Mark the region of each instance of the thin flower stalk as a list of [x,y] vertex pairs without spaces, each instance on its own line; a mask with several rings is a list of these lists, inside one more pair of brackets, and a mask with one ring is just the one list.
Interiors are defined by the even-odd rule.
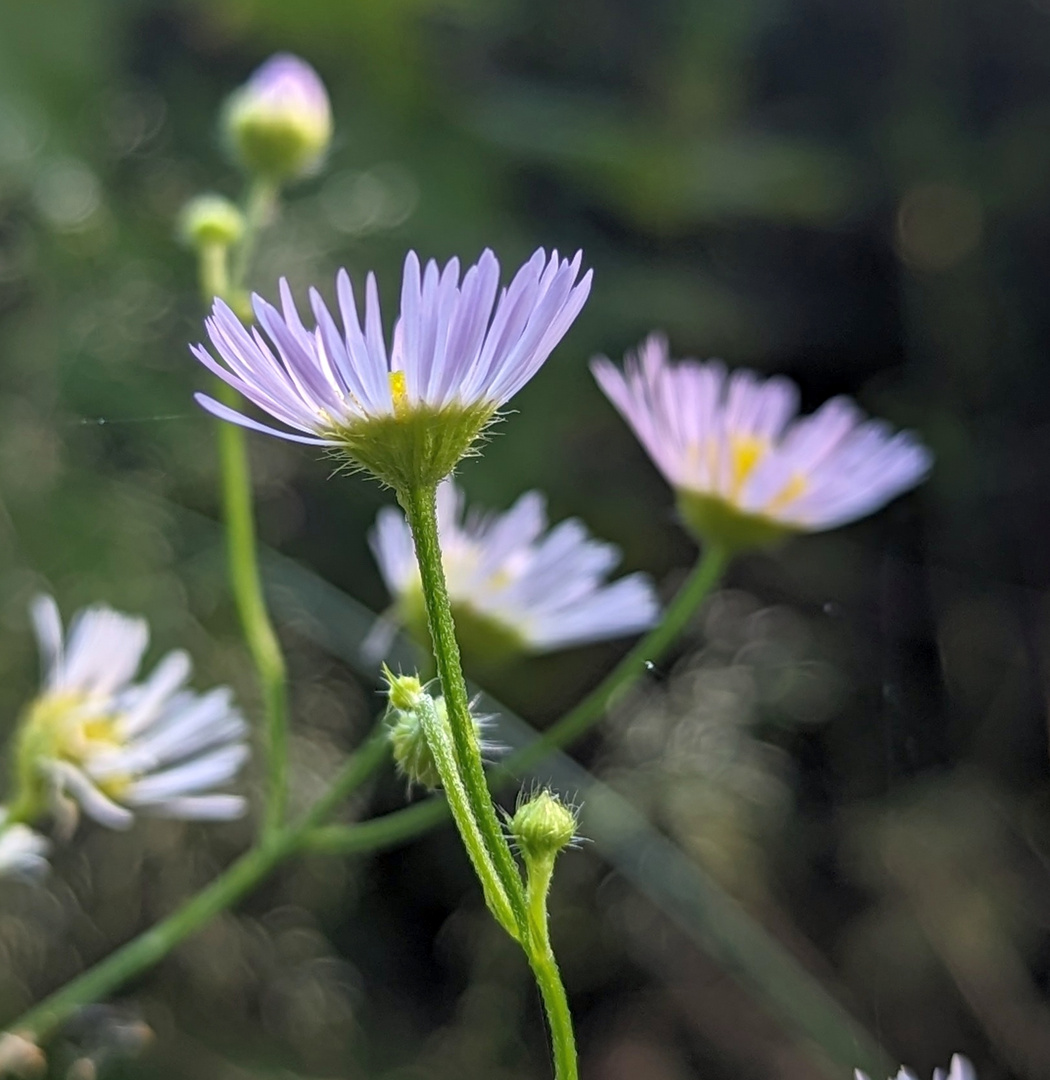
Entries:
[[[272,833],[284,819],[287,802],[287,674],[283,654],[266,606],[256,549],[254,499],[246,440],[242,429],[223,423],[217,433],[227,563],[231,590],[249,653],[256,671],[262,697],[265,728],[264,741],[267,771],[267,792],[263,832]],[[200,282],[207,302],[221,296],[237,303],[252,248],[277,194],[277,189],[265,178],[257,178],[249,189],[242,236],[236,249],[233,277],[229,272],[229,249],[212,244],[201,247],[199,261]],[[235,408],[241,400],[235,389],[217,379],[217,392],[229,408]]]

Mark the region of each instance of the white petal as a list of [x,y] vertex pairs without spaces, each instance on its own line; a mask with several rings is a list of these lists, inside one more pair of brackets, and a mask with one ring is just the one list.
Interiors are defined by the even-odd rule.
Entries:
[[41,656],[42,672],[42,684],[46,686],[51,683],[57,670],[61,667],[63,651],[63,631],[60,613],[54,598],[46,594],[40,594],[31,600],[30,611]]

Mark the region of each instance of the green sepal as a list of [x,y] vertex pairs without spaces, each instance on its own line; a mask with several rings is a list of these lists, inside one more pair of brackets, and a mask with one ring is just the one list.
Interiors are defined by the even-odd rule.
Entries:
[[677,508],[684,525],[701,544],[713,544],[730,553],[776,546],[798,533],[800,529],[762,515],[742,512],[722,498],[679,489],[677,493]]
[[450,405],[437,409],[424,405],[408,406],[398,413],[355,421],[328,429],[323,434],[339,444],[332,450],[352,468],[366,471],[399,493],[435,487],[450,474],[462,458],[473,453],[474,444],[496,417],[495,407],[490,403],[479,403],[468,406]]

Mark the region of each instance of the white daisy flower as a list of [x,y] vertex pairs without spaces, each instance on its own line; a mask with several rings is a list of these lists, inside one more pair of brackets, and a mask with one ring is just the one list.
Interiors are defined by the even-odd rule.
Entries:
[[[463,492],[449,479],[437,489],[437,519],[445,574],[458,632],[467,651],[485,654],[522,651],[545,652],[637,633],[653,626],[660,612],[656,596],[645,574],[636,573],[609,584],[606,577],[621,559],[617,547],[591,538],[582,522],[570,518],[549,531],[544,498],[538,491],[525,494],[504,514],[465,513]],[[382,508],[369,540],[401,621],[425,640],[425,620],[421,582],[408,523],[398,509]]]
[[[946,1073],[942,1068],[936,1068],[933,1073],[933,1080],[977,1080],[976,1072],[971,1062],[961,1054],[954,1054],[951,1060],[950,1070]],[[894,1080],[917,1080],[916,1073],[902,1066]],[[858,1069],[855,1073],[855,1080],[870,1080],[866,1073]]]
[[909,432],[894,433],[885,422],[866,419],[849,398],[835,397],[810,416],[798,417],[798,390],[792,381],[779,377],[764,379],[745,369],[730,374],[720,362],[670,361],[666,338],[653,334],[635,354],[628,354],[623,373],[603,357],[595,358],[591,368],[602,389],[629,424],[659,469],[677,492],[681,514],[694,533],[732,548],[760,546],[795,532],[828,530],[865,516],[920,482],[931,468],[932,454]]
[[17,823],[4,826],[8,816],[7,808],[0,808],[0,877],[10,877],[30,882],[37,881],[47,873],[49,866],[47,855],[50,849],[50,843],[46,838],[27,826]]
[[224,820],[240,816],[246,807],[243,797],[214,791],[233,778],[249,754],[246,723],[232,703],[232,692],[223,686],[201,695],[183,688],[191,672],[191,660],[182,650],[169,653],[143,682],[134,682],[150,636],[147,622],[99,605],[84,609],[73,617],[65,641],[57,605],[50,596],[36,597],[31,610],[43,664],[43,687],[23,718],[17,737],[19,795],[11,809],[12,817],[26,821],[44,811],[49,795],[60,809],[70,796],[90,817],[111,828],[128,828],[136,811],[183,819]]

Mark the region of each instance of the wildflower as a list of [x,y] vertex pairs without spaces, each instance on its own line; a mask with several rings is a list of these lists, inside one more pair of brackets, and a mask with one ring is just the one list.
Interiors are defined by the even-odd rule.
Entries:
[[325,86],[312,66],[294,55],[283,53],[273,56],[257,69],[245,84],[231,95],[226,107],[224,119],[226,133],[236,158],[249,171],[279,183],[304,176],[316,170],[328,149],[332,133],[331,109]]
[[460,260],[452,258],[442,270],[431,260],[422,271],[414,251],[405,259],[400,312],[389,355],[384,341],[375,276],[368,274],[363,331],[349,274],[341,269],[335,286],[343,326],[340,330],[316,290],[309,291],[316,329],[305,329],[285,280],[280,281],[281,311],[253,295],[254,314],[270,342],[255,327],[249,333],[226,304],[217,299],[205,328],[225,367],[198,344],[191,352],[209,369],[294,432],[267,427],[199,393],[196,400],[217,417],[293,441],[333,448],[399,492],[435,485],[450,473],[502,407],[538,370],[574,320],[589,293],[590,271],[577,283],[582,254],[569,261],[539,249],[497,298],[500,264],[488,249],[460,280]]
[[[458,634],[465,652],[492,658],[521,651],[544,652],[640,632],[655,624],[659,611],[654,591],[644,574],[633,574],[608,585],[604,579],[620,559],[615,546],[591,539],[582,523],[571,518],[548,532],[544,498],[538,491],[525,494],[505,514],[464,513],[464,493],[449,479],[437,489],[437,512],[442,558]],[[380,510],[369,540],[387,586],[394,597],[397,616],[422,640],[427,640],[422,586],[408,524],[398,510],[389,506]]]
[[8,814],[6,809],[0,807],[0,877],[11,877],[32,882],[44,876],[49,868],[47,857],[50,846],[48,840],[32,829],[20,823],[5,825]]
[[798,390],[790,380],[778,377],[763,380],[748,370],[729,374],[720,362],[684,361],[672,367],[665,338],[655,335],[644,342],[636,355],[628,355],[622,374],[604,357],[595,358],[591,368],[603,391],[627,421],[657,466],[676,490],[682,519],[698,537],[733,549],[763,546],[798,532],[827,530],[863,517],[921,481],[931,468],[932,454],[909,432],[893,434],[886,423],[867,419],[848,398],[835,397],[810,416],[797,417]]
[[[953,1054],[950,1067],[947,1073],[941,1068],[936,1068],[933,1073],[933,1080],[977,1080],[976,1073],[972,1064],[967,1058],[959,1054]],[[916,1080],[915,1073],[902,1066],[894,1080]],[[869,1080],[868,1075],[858,1069],[855,1073],[855,1080]]]
[[52,597],[38,596],[31,609],[43,662],[43,687],[24,715],[17,734],[16,799],[11,808],[11,819],[28,820],[44,812],[49,794],[60,809],[72,798],[90,817],[111,828],[129,827],[135,810],[184,819],[221,820],[238,816],[245,810],[243,797],[213,791],[234,776],[248,755],[245,722],[233,706],[228,688],[217,688],[201,696],[183,688],[192,666],[184,651],[171,651],[142,683],[133,682],[149,639],[148,623],[101,605],[85,608],[73,618],[64,642],[60,615]]

